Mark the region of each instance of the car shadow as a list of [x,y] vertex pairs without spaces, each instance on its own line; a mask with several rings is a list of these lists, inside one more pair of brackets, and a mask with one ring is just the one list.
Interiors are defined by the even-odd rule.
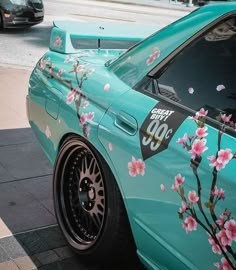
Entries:
[[52,166],[46,159],[38,145],[35,136],[30,128],[20,128],[16,129],[5,129],[0,130],[0,269],[5,269],[24,270],[28,269],[49,270],[118,270],[122,269],[127,270],[136,270],[141,269],[137,259],[128,263],[121,260],[122,265],[111,265],[108,267],[102,267],[81,261],[76,254],[67,244],[57,224],[54,211],[52,196]]

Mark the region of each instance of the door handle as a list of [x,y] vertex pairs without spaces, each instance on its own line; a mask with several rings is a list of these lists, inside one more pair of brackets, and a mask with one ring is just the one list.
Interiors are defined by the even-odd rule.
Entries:
[[129,114],[125,112],[121,111],[116,116],[116,118],[114,122],[115,126],[122,130],[123,131],[130,135],[135,135],[138,129],[138,125],[137,121],[134,117]]

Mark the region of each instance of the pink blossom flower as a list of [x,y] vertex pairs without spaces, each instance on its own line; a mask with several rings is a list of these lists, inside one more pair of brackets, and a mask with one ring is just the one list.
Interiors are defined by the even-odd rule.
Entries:
[[54,47],[61,47],[62,43],[62,40],[60,36],[56,36],[55,40],[54,41]]
[[47,125],[45,130],[45,134],[47,138],[50,138],[51,136],[51,131],[48,125]]
[[195,191],[189,191],[188,196],[189,201],[192,203],[197,203],[199,199],[199,198],[196,193]]
[[89,104],[89,102],[86,98],[83,103],[83,109],[85,109]]
[[165,191],[165,187],[164,184],[162,184],[161,183],[160,188],[163,193]]
[[231,149],[224,149],[226,150],[220,149],[222,150],[218,151],[218,156],[217,160],[218,162],[226,164],[231,160],[233,156],[232,151]]
[[208,110],[206,110],[203,108],[201,108],[197,113],[196,111],[196,116],[199,117],[206,117],[208,113]]
[[130,176],[135,177],[137,175],[136,164],[136,160],[133,156],[132,158],[132,161],[128,163],[128,167]]
[[191,216],[190,216],[186,217],[186,218],[183,224],[182,223],[184,230],[185,228],[186,233],[190,233],[188,232],[193,231],[197,229],[197,223],[195,219]]
[[196,112],[195,116],[191,116],[190,119],[195,121],[198,120],[199,117],[206,117],[208,113],[208,110],[206,110],[203,108],[202,108],[197,112]]
[[76,64],[75,63],[73,67],[74,71],[74,72],[78,73],[79,72],[83,72],[84,70],[84,65],[80,64],[81,65]]
[[222,256],[221,261],[222,265],[218,262],[213,264],[217,267],[218,270],[233,270],[233,269],[229,263],[224,256],[223,258]]
[[178,191],[179,186],[175,185],[172,185],[171,188],[173,191]]
[[139,174],[143,176],[145,173],[145,165],[144,161],[143,161],[140,159],[136,160],[133,156],[131,162],[128,163],[128,167],[130,176],[134,177]]
[[192,154],[192,158],[195,159],[197,155],[198,156],[199,156],[203,153],[209,148],[205,146],[207,141],[206,139],[196,139],[192,145],[192,149],[188,152]]
[[217,160],[215,156],[211,155],[213,156],[209,156],[206,158],[210,160],[210,165],[211,167],[215,167],[216,165],[216,160]]
[[67,99],[66,103],[69,104],[70,104],[74,101],[76,93],[76,91],[77,90],[73,89],[67,94]]
[[218,189],[216,185],[211,193],[212,195],[216,196],[220,199],[225,199],[225,193],[223,189],[222,188]]
[[87,123],[87,114],[86,113],[82,113],[80,116],[80,125],[83,126]]
[[221,84],[217,86],[216,89],[217,91],[221,91],[225,89],[226,87],[222,84]]
[[211,236],[212,235],[207,234],[209,235],[208,243],[209,242],[212,247],[213,254],[214,253],[219,254],[223,253],[222,252],[219,246]]
[[219,219],[217,220],[216,221],[216,222],[220,227],[224,227],[223,226],[225,222],[225,216],[222,214],[221,214]]
[[220,244],[224,247],[228,246],[226,245],[231,246],[232,242],[232,239],[231,239],[227,236],[226,231],[225,229],[221,229],[221,231],[219,231],[216,235],[217,238]]
[[89,112],[87,115],[87,122],[91,122],[93,119],[95,114],[93,113],[95,112]]
[[225,226],[225,231],[228,238],[232,241],[236,241],[236,223],[234,219],[231,219],[226,222],[224,228]]
[[223,268],[219,262],[217,262],[213,264],[217,267],[218,270],[223,270]]
[[227,116],[225,115],[227,114],[221,114],[221,120],[225,123],[229,123],[232,116],[232,114],[231,114]]
[[140,159],[139,158],[136,162],[136,166],[137,174],[139,174],[143,176],[145,173],[145,163]]
[[175,184],[177,187],[181,186],[184,182],[185,180],[185,176],[184,178],[181,174],[177,174],[175,177]]
[[210,165],[209,163],[210,167],[214,168],[212,167],[216,167],[216,168],[218,171],[224,168],[225,166],[225,164],[218,159],[217,160],[215,156],[208,156],[209,161],[210,159]]
[[188,88],[188,90],[189,94],[193,94],[194,93],[194,89],[192,87]]
[[230,121],[229,123],[231,127],[235,129],[236,131],[236,123],[234,121]]
[[185,213],[187,207],[184,201],[181,202],[181,207],[179,209],[179,213],[183,214],[184,213]]
[[213,264],[215,265],[216,266],[218,270],[233,270],[233,269],[225,257],[222,257],[221,260],[222,265],[218,262]]
[[104,85],[104,91],[108,92],[110,89],[110,84],[108,83]]
[[152,54],[150,55],[149,56],[149,57],[146,62],[147,65],[151,65],[159,56],[160,58],[160,52],[159,48],[154,48],[154,50]]
[[112,151],[113,151],[113,145],[114,144],[110,143],[108,145],[109,150]]
[[187,133],[186,132],[182,138],[178,138],[178,141],[177,139],[176,143],[180,144],[184,144],[182,145],[185,146],[187,141],[188,135],[187,137]]
[[201,127],[203,128],[198,128],[196,131],[196,135],[200,138],[201,138],[205,137],[209,134],[206,132],[208,128],[206,127]]

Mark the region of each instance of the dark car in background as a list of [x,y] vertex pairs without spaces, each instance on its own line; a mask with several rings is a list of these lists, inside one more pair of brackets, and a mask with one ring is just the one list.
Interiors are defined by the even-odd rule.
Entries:
[[31,26],[42,22],[44,17],[44,8],[42,0],[0,0],[0,29],[20,27]]

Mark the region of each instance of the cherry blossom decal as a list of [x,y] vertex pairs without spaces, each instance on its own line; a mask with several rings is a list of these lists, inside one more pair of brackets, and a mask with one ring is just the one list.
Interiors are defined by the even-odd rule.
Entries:
[[60,36],[56,36],[53,44],[55,48],[56,47],[57,48],[62,46],[62,38]]
[[47,125],[45,130],[45,134],[47,138],[50,138],[51,136],[51,131],[48,125]]
[[191,155],[190,164],[194,176],[196,180],[196,190],[191,190],[186,194],[184,185],[186,180],[180,173],[175,176],[174,183],[171,188],[180,197],[181,203],[178,213],[180,219],[183,220],[182,226],[187,233],[195,231],[199,228],[201,228],[206,231],[206,236],[214,254],[218,254],[222,256],[219,262],[213,264],[220,270],[235,270],[236,266],[235,262],[236,258],[236,253],[233,248],[233,244],[236,240],[236,222],[230,210],[226,209],[218,216],[216,213],[217,204],[226,199],[225,191],[220,186],[220,182],[218,178],[219,171],[223,169],[236,158],[236,154],[229,148],[221,148],[222,136],[224,133],[225,124],[229,123],[232,115],[221,115],[221,127],[218,132],[218,151],[212,155],[208,155],[209,165],[212,169],[212,178],[209,193],[208,201],[203,201],[202,190],[202,182],[198,173],[198,169],[201,164],[203,157],[202,155],[205,151],[210,152],[207,146],[207,128],[205,125],[205,118],[208,112],[202,108],[196,115],[189,118],[195,122],[197,126],[195,134],[190,136],[186,132],[183,137],[178,139],[176,143],[180,144]]
[[146,63],[148,66],[152,64],[156,59],[160,57],[160,50],[159,48],[155,48],[154,47],[153,52],[150,56],[149,54],[149,57],[146,62]]
[[145,172],[145,164],[143,160],[139,159],[135,159],[135,157],[132,157],[132,158],[131,162],[128,163],[129,175],[133,177],[135,177],[140,174],[140,175],[144,176]]
[[164,184],[161,184],[160,187],[161,191],[164,192],[166,190]]
[[188,90],[189,94],[193,94],[194,93],[194,89],[192,87],[188,88]]
[[221,84],[217,86],[216,89],[217,91],[221,91],[226,89],[227,88],[223,85]]
[[113,147],[114,147],[112,143],[109,143],[108,146],[109,150],[112,151],[113,151]]
[[[70,56],[66,58],[64,62],[72,65],[72,70],[68,73],[74,73],[75,77],[76,85],[74,83],[71,79],[67,79],[65,70],[54,67],[52,62],[50,58],[41,59],[38,64],[39,68],[48,72],[48,79],[55,79],[61,82],[66,85],[70,89],[66,97],[66,102],[68,105],[75,104],[76,110],[80,125],[82,129],[84,136],[88,138],[90,133],[90,125],[94,117],[94,112],[90,112],[86,113],[80,111],[86,109],[89,105],[89,101],[87,97],[82,90],[82,85],[94,71],[94,69],[88,67],[89,63],[80,63],[80,53],[76,56]],[[56,39],[59,46],[59,37]],[[81,54],[82,56],[85,54]]]
[[104,91],[108,92],[110,89],[110,84],[108,83],[104,85]]

